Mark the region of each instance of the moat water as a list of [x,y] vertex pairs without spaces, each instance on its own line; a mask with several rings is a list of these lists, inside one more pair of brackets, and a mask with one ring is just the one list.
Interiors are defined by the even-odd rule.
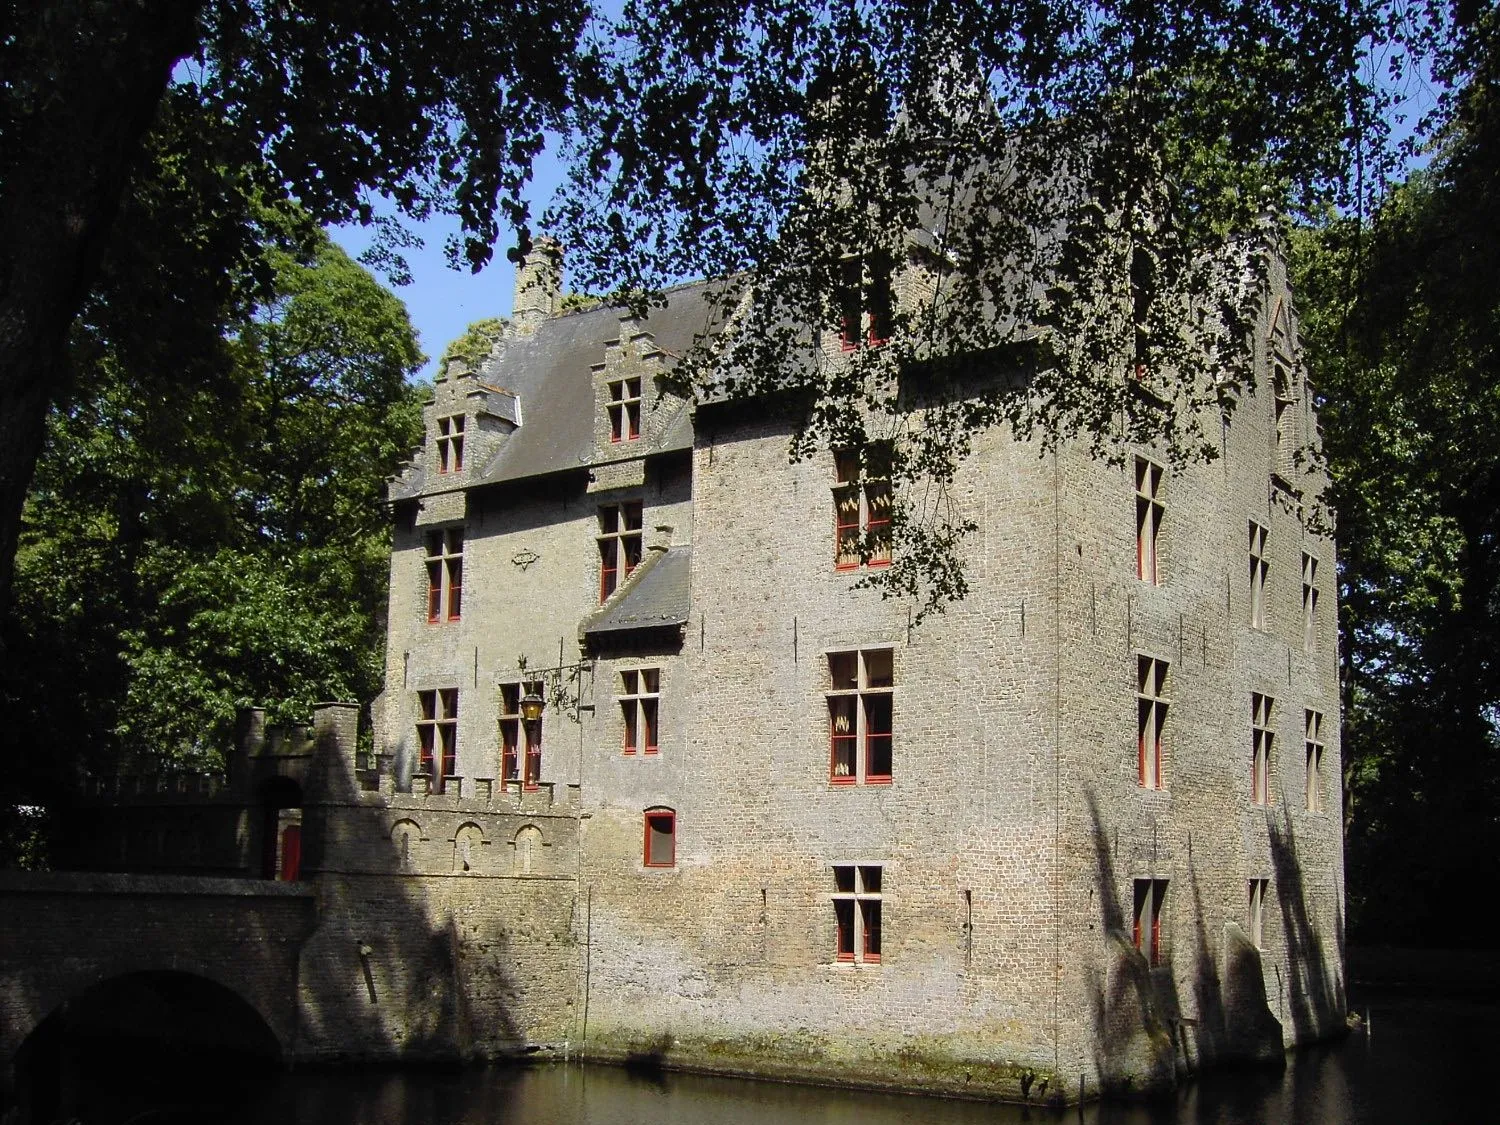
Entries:
[[1146,1105],[1095,1105],[1063,1111],[674,1074],[644,1076],[609,1067],[548,1066],[526,1069],[493,1067],[454,1072],[395,1070],[272,1075],[234,1088],[189,1092],[186,1086],[159,1102],[138,1090],[96,1100],[77,1118],[85,1125],[209,1122],[261,1125],[730,1125],[1013,1125],[1059,1121],[1101,1125],[1247,1125],[1286,1122],[1308,1125],[1412,1125],[1500,1121],[1500,1104],[1491,1083],[1500,1042],[1500,998],[1493,994],[1433,996],[1425,991],[1385,987],[1351,994],[1351,1004],[1371,1022],[1342,1040],[1290,1054],[1285,1068],[1211,1074],[1191,1083],[1170,1101]]

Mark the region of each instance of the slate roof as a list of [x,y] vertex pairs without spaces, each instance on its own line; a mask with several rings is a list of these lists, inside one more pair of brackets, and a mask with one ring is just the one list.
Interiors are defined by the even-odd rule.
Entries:
[[614,603],[603,608],[581,627],[582,634],[589,637],[625,631],[687,624],[690,610],[690,589],[691,545],[680,545],[654,552],[632,578],[632,584]]
[[[602,308],[551,318],[540,323],[532,336],[506,338],[478,372],[483,382],[516,395],[519,403],[520,426],[502,442],[494,457],[470,483],[483,485],[581,468],[593,461],[595,408],[592,366],[603,362],[607,345],[621,337],[620,309]],[[669,368],[691,347],[695,339],[721,326],[723,318],[708,298],[710,287],[707,282],[695,282],[666,291],[667,306],[651,309],[647,317],[635,323],[634,331],[648,333]],[[656,442],[641,451],[647,454],[692,446],[690,413],[685,406]]]

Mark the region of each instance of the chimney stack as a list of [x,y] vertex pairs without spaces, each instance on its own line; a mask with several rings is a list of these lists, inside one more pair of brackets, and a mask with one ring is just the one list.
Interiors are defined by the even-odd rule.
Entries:
[[535,241],[529,254],[516,265],[515,290],[511,320],[514,331],[521,335],[531,335],[542,322],[558,313],[561,300],[561,267],[562,247],[558,241],[548,236],[542,236]]

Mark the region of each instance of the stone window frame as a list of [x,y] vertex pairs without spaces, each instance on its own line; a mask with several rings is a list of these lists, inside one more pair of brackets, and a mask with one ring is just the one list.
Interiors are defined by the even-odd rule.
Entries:
[[431,778],[431,790],[435,793],[443,792],[446,779],[457,774],[457,746],[459,699],[459,688],[422,689],[416,692],[417,712],[416,725],[419,749],[418,774]]
[[894,703],[895,665],[893,645],[826,652],[824,662],[828,677],[825,693],[828,710],[829,738],[829,783],[836,786],[892,784],[894,757]]
[[834,881],[834,890],[829,897],[834,909],[834,959],[836,963],[874,965],[882,962],[883,864],[855,863],[831,864]]
[[660,683],[661,669],[655,666],[619,669],[621,690],[616,698],[621,710],[623,725],[622,754],[629,755],[655,756],[659,753]]
[[1275,698],[1267,693],[1251,692],[1252,731],[1251,746],[1252,750],[1251,769],[1251,804],[1264,807],[1271,803],[1271,767],[1275,738]]
[[[675,868],[677,818],[675,810],[665,806],[654,806],[643,811],[643,867],[662,869]],[[660,849],[663,845],[667,849],[664,857]]]
[[643,560],[643,501],[633,500],[598,506],[599,531],[596,537],[599,555],[600,593],[599,603],[604,605]]
[[440,475],[462,472],[464,464],[464,441],[466,425],[466,415],[459,413],[437,419],[437,436],[436,440],[438,471]]
[[1163,933],[1162,918],[1166,911],[1166,898],[1169,880],[1165,878],[1146,877],[1133,880],[1133,944],[1153,968],[1162,964],[1167,954],[1167,942]]
[[1306,766],[1305,807],[1308,812],[1321,813],[1325,811],[1323,797],[1324,779],[1323,781],[1325,744],[1322,737],[1323,713],[1316,709],[1304,708],[1304,745]]
[[1169,661],[1143,653],[1137,653],[1138,753],[1138,786],[1143,789],[1160,791],[1166,789],[1164,763],[1164,734],[1170,711],[1171,700],[1167,693],[1171,665]]
[[[891,523],[892,491],[890,476],[891,449],[888,442],[870,444],[862,458],[851,451],[834,451],[834,483],[832,487],[834,522],[834,565],[840,571],[889,566],[892,559]],[[866,545],[869,549],[869,558],[863,557]]]
[[1304,653],[1316,653],[1317,645],[1318,604],[1320,599],[1317,575],[1319,561],[1314,554],[1303,551],[1301,555],[1302,585],[1302,613]]
[[1252,518],[1248,521],[1249,535],[1249,623],[1251,628],[1262,631],[1266,630],[1269,563],[1267,544],[1269,531],[1267,527]]
[[1266,896],[1269,888],[1269,879],[1264,877],[1248,879],[1247,890],[1247,918],[1246,931],[1252,945],[1258,949],[1263,949],[1264,931],[1264,909]]
[[523,790],[534,791],[539,788],[542,759],[542,721],[526,722],[520,711],[520,698],[528,693],[545,694],[542,681],[515,680],[499,683],[500,777],[501,783],[519,782]]
[[607,382],[609,397],[606,408],[609,420],[610,440],[612,444],[638,440],[642,433],[642,376],[624,376]]
[[460,526],[428,530],[425,539],[425,563],[427,574],[427,620],[430,625],[461,620],[462,579],[464,544],[464,529]]
[[1159,551],[1161,526],[1164,514],[1164,505],[1160,499],[1164,468],[1148,458],[1137,456],[1135,460],[1136,532],[1136,574],[1138,579],[1151,585],[1160,585]]

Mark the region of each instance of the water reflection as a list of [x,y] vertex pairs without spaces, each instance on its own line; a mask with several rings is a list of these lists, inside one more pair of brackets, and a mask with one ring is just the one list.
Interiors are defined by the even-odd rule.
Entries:
[[1476,1122],[1496,1119],[1491,1093],[1481,1087],[1495,1043],[1500,1043],[1500,1007],[1495,998],[1431,998],[1419,992],[1356,996],[1360,1009],[1372,1012],[1372,1034],[1359,1031],[1337,1043],[1289,1056],[1286,1068],[1213,1075],[1192,1085],[1167,1104],[1094,1106],[1054,1114],[1042,1109],[784,1085],[683,1074],[634,1074],[614,1068],[557,1066],[523,1070],[358,1072],[284,1075],[228,1119],[250,1125],[689,1125],[938,1125],[1018,1125],[1023,1122],[1076,1121],[1088,1125],[1260,1125],[1271,1121],[1315,1125],[1405,1125],[1424,1122]]

